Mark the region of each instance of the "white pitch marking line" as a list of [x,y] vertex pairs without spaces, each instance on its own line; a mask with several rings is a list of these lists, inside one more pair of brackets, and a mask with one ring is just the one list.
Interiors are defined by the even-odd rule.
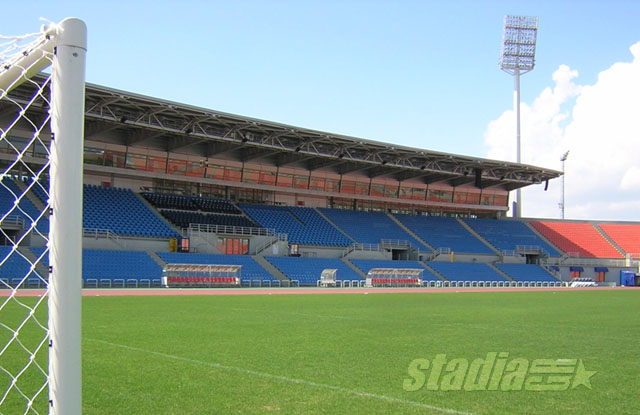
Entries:
[[193,364],[242,373],[285,382],[309,386],[316,388],[332,390],[357,396],[376,399],[388,402],[402,404],[431,410],[443,413],[457,415],[477,415],[471,412],[458,411],[453,409],[443,408],[402,399],[344,388],[336,386],[314,382],[302,379],[293,378],[231,366],[191,359],[159,352],[134,347],[95,339],[86,339],[86,340],[127,350],[145,353],[169,359]]

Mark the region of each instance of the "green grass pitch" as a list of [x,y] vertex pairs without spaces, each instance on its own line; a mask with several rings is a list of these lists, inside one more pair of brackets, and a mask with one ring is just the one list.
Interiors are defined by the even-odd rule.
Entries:
[[[290,414],[313,413],[346,414],[640,414],[638,390],[640,383],[640,291],[607,291],[398,294],[135,297],[83,297],[83,414]],[[587,370],[597,372],[590,378],[591,390],[582,385],[564,391],[430,391],[425,388],[414,392],[402,390],[410,362],[418,358],[432,359],[443,352],[449,358],[484,359],[489,352],[509,352],[509,358],[540,359],[581,359]],[[0,413],[24,413],[14,412],[0,406]],[[3,310],[3,320],[11,316],[9,310]]]

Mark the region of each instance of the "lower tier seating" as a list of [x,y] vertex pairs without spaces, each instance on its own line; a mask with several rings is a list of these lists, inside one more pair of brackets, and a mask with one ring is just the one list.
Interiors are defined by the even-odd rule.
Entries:
[[426,264],[450,281],[493,281],[504,282],[508,280],[497,272],[488,265],[481,263],[462,263],[440,262],[427,262]]
[[525,264],[494,264],[498,269],[508,275],[512,279],[516,281],[527,282],[558,282],[558,280],[551,274],[539,265]]
[[[4,216],[8,213],[9,217],[19,217],[28,228],[32,221],[40,217],[41,213],[29,199],[26,195],[22,196],[22,191],[12,179],[5,177],[0,181],[0,216]],[[46,216],[42,216],[38,221],[36,225],[36,230],[43,234],[49,233],[49,221]],[[20,202],[16,205],[13,203],[20,197]]]
[[162,275],[162,267],[155,262],[146,252],[132,251],[121,251],[95,250],[85,249],[83,252],[83,279],[86,281],[91,279],[100,280],[135,280],[139,281],[144,280],[155,280],[159,281]]
[[336,280],[362,280],[363,278],[340,259],[336,258],[313,258],[291,257],[265,257],[269,262],[277,268],[291,280],[298,280],[301,285],[311,285],[315,286],[320,278],[321,273],[325,269],[337,269]]
[[420,269],[424,270],[423,277],[423,281],[441,281],[441,280],[417,261],[397,260],[377,260],[351,259],[350,262],[360,269],[366,274],[373,268],[407,268]]
[[47,278],[47,276],[41,276],[36,272],[30,271],[31,267],[30,261],[24,258],[22,253],[19,251],[12,251],[12,247],[8,246],[0,246],[0,261],[2,261],[2,265],[0,267],[0,279],[3,281],[0,284],[0,288],[10,285],[16,286],[26,275],[28,275],[27,279],[36,281],[42,278]]

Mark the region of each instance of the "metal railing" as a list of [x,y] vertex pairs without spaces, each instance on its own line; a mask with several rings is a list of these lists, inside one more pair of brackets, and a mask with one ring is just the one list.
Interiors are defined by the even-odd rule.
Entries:
[[390,239],[381,239],[380,245],[385,246],[406,247],[408,248],[412,246],[408,240]]
[[[443,286],[441,287],[462,288],[518,288],[522,287],[527,288],[546,288],[565,287],[569,285],[565,282],[561,281],[436,281],[436,287]],[[434,281],[427,281],[427,283],[431,283]]]
[[537,253],[545,256],[549,256],[549,253],[541,247],[537,245],[517,245],[515,250],[507,249],[500,251],[501,256],[505,257],[513,257],[518,256],[523,253]]
[[451,253],[451,248],[447,247],[440,247],[436,249],[434,250],[436,251],[417,251],[418,259],[419,257],[421,261],[430,261],[434,259],[440,255],[450,255]]
[[83,280],[83,288],[146,288],[161,287],[161,279],[136,279],[116,278],[112,279],[106,278],[88,278]]
[[521,252],[537,252],[544,253],[546,252],[541,246],[537,245],[517,245],[516,247],[516,251]]
[[118,234],[109,229],[91,228],[83,228],[83,237],[88,237],[96,239],[105,238],[113,241],[120,246],[122,237]]
[[559,258],[553,258],[551,257],[540,260],[540,265],[548,267],[549,266],[591,266],[595,267],[599,266],[620,267],[637,267],[640,263],[640,259],[630,258],[627,262],[627,259],[616,259],[594,258],[569,257]]
[[380,244],[360,243],[353,243],[344,249],[342,253],[342,258],[346,257],[349,253],[356,251],[372,251],[383,252],[384,248]]
[[272,280],[250,279],[243,279],[241,282],[241,286],[248,287],[255,287],[259,288],[266,287],[271,287],[273,288],[277,287],[281,288],[300,287],[300,284],[298,280]]
[[[423,280],[420,287],[427,288],[547,288],[568,287],[570,283],[563,281],[457,281]],[[161,281],[157,279],[97,278],[83,279],[83,288],[112,288],[116,289],[137,288],[161,288]],[[242,287],[265,288],[281,288],[300,287],[300,280],[281,280],[244,279],[240,281]],[[23,282],[24,288],[44,288],[46,283],[40,279],[34,278],[25,283],[20,279],[1,278],[0,283],[0,288],[9,288]],[[335,288],[373,288],[366,285],[366,279],[357,280],[336,280]],[[320,279],[315,285],[320,287]],[[409,286],[416,287],[414,284]]]
[[201,224],[191,223],[187,229],[188,232],[200,232],[233,235],[260,236],[276,236],[280,235],[273,229],[251,227],[233,226],[219,225]]
[[276,235],[272,235],[270,239],[265,240],[262,244],[258,246],[253,254],[253,255],[257,255],[267,249],[273,245],[278,242],[285,242],[285,244],[288,240],[288,234],[284,233],[279,233]]
[[16,224],[14,225],[20,226],[21,229],[26,229],[25,218],[19,215],[8,215],[10,216],[6,216],[2,222],[5,225]]

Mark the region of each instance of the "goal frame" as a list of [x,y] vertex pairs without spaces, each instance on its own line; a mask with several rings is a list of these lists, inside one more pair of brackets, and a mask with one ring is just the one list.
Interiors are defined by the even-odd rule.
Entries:
[[68,18],[44,32],[42,41],[0,70],[0,92],[4,98],[10,91],[37,74],[51,64],[50,126],[51,130],[49,175],[50,183],[48,208],[50,225],[48,243],[49,252],[48,307],[48,371],[49,413],[55,415],[81,415],[81,320],[82,248],[83,156],[85,89],[85,67],[87,46],[86,25],[81,19]]

